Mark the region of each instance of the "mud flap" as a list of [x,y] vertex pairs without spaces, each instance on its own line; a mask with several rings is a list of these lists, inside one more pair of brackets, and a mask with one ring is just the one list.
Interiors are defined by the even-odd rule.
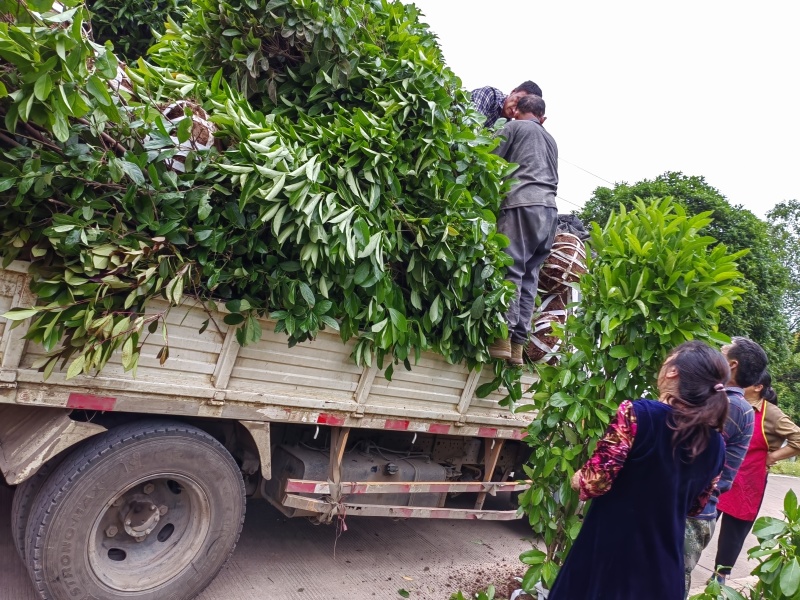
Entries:
[[106,428],[96,424],[75,421],[69,418],[70,410],[66,409],[9,405],[0,405],[0,469],[9,485],[15,485],[24,481],[34,474],[45,462],[62,451],[88,438],[105,431]]

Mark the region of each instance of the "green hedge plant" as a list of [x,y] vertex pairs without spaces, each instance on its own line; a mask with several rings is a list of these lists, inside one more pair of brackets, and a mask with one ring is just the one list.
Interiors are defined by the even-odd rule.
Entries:
[[729,310],[742,291],[730,283],[739,276],[735,262],[743,253],[729,254],[723,245],[712,246],[715,240],[699,233],[710,221],[708,213],[689,217],[681,206],[667,198],[645,204],[640,199],[629,212],[623,207],[611,214],[604,226],[592,223],[588,271],[577,285],[581,295],[580,305],[558,332],[564,340],[558,366],[538,365],[540,380],[535,386],[534,402],[519,409],[537,411],[526,438],[534,451],[524,470],[533,485],[520,496],[520,504],[535,532],[542,536],[545,550],[533,549],[520,556],[529,567],[523,581],[523,588],[530,591],[539,579],[549,588],[579,532],[585,507],[570,486],[571,475],[585,463],[622,400],[654,395],[656,373],[669,350],[687,339],[700,339],[716,345],[728,340],[717,329],[721,310]]

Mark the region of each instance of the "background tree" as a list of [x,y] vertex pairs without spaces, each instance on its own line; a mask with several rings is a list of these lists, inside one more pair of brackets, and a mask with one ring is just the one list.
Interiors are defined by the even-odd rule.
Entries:
[[788,326],[793,333],[800,332],[800,200],[790,200],[778,204],[766,214],[771,230],[772,245],[776,250],[781,261],[788,273],[789,277],[785,293],[783,297],[783,311],[788,320]]
[[773,385],[778,393],[780,406],[795,422],[800,422],[800,200],[791,200],[777,204],[767,215],[774,246],[778,252],[781,260],[789,275],[789,281],[783,299],[783,311],[786,316],[793,338],[790,357],[773,371]]
[[[633,184],[620,183],[613,188],[598,187],[592,197],[578,214],[587,223],[595,221],[604,226],[612,210],[622,204],[629,209],[633,206],[635,198],[649,199],[671,196],[684,207],[690,216],[710,211],[713,221],[702,231],[733,251],[748,249],[749,253],[738,261],[742,277],[736,283],[746,290],[742,300],[735,306],[732,313],[723,315],[719,329],[730,336],[741,335],[754,339],[766,349],[773,367],[777,367],[788,359],[792,341],[789,321],[784,310],[784,299],[790,287],[790,270],[768,223],[739,205],[731,205],[721,192],[706,182],[703,176],[687,176],[679,172],[667,172],[651,180],[646,180]],[[796,203],[778,214],[786,216],[787,227],[793,222],[797,233],[798,207]]]

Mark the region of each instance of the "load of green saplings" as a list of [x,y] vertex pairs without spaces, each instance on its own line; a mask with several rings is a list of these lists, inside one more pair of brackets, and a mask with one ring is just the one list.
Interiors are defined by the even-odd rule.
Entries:
[[[396,363],[410,369],[422,351],[433,350],[453,362],[465,361],[471,368],[488,361],[487,344],[506,332],[502,317],[513,290],[503,279],[506,238],[496,233],[494,218],[507,185],[508,164],[491,153],[497,142],[484,128],[459,80],[445,64],[435,39],[414,7],[397,1],[267,0],[196,1],[179,26],[174,20],[145,57],[123,66],[111,48],[90,40],[87,8],[77,0],[0,0],[0,254],[6,264],[15,259],[30,261],[37,306],[7,313],[12,320],[33,319],[28,335],[50,352],[40,365],[47,377],[58,364],[71,376],[100,369],[120,349],[124,368],[135,370],[143,337],[164,327],[163,314],[145,311],[156,297],[176,304],[191,296],[210,311],[223,304],[242,344],[257,341],[262,333],[259,317],[270,316],[292,344],[313,339],[322,328],[338,330],[343,340],[357,339],[353,357],[360,365],[376,362],[390,374]],[[494,371],[516,396],[518,372],[497,363]],[[169,357],[166,342],[159,358]]]

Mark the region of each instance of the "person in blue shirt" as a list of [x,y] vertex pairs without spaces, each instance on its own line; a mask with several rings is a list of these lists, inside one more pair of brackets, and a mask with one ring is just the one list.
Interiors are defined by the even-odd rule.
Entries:
[[711,497],[704,510],[698,515],[687,518],[684,545],[685,598],[687,597],[691,586],[691,574],[698,562],[703,551],[713,536],[717,518],[717,504],[719,495],[729,490],[748,449],[754,426],[754,411],[744,396],[744,388],[754,385],[759,381],[767,366],[767,355],[758,343],[743,337],[734,337],[729,345],[723,346],[721,350],[729,364],[731,375],[726,387],[729,404],[728,416],[722,434],[726,444],[724,469],[715,493]]
[[525,81],[517,87],[509,94],[505,94],[499,89],[489,86],[476,89],[471,92],[471,99],[476,109],[486,117],[485,127],[491,127],[499,118],[514,119],[517,103],[522,96],[531,95],[542,97],[542,89],[532,81]]

